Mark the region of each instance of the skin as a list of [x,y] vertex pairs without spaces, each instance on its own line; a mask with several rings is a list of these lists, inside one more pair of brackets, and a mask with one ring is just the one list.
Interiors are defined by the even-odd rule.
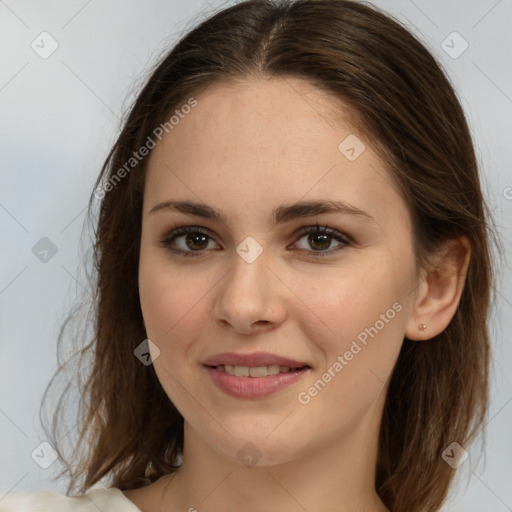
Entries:
[[[141,511],[236,511],[261,512],[270,510],[359,512],[387,510],[377,496],[374,479],[379,427],[389,379],[405,337],[420,343],[444,330],[454,314],[460,298],[470,252],[468,240],[461,237],[435,255],[436,268],[428,273],[415,267],[410,213],[387,173],[385,165],[368,143],[358,158],[350,162],[337,146],[350,134],[357,134],[348,120],[348,109],[301,78],[286,78],[213,85],[196,97],[198,104],[151,152],[145,186],[139,276],[140,300],[148,337],[161,350],[153,364],[162,386],[185,420],[183,465],[173,479],[166,475],[148,487],[124,492]],[[207,357],[222,352],[248,353],[264,350],[306,362],[313,368],[297,383],[266,398],[252,399],[233,398],[216,387],[201,364]],[[372,219],[338,213],[323,213],[273,226],[271,211],[281,205],[316,199],[343,200],[368,213]],[[308,404],[299,403],[298,394],[308,390],[366,328],[372,326],[397,302],[402,308],[362,348]],[[171,199],[204,202],[226,214],[226,223],[165,209],[149,214],[154,205]],[[174,255],[160,241],[177,225],[197,226],[210,233],[205,243],[179,235],[172,247],[202,253],[196,257]],[[333,238],[324,250],[331,255],[314,258],[322,242],[299,231],[318,222],[352,238],[347,246]],[[248,235],[257,240],[263,252],[249,264],[235,250]],[[252,468],[241,463],[237,453],[250,441],[262,456]],[[425,333],[418,328],[421,322],[428,325]]]

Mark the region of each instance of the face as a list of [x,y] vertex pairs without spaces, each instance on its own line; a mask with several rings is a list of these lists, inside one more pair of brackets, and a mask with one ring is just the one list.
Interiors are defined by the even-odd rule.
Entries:
[[[165,391],[185,419],[186,426],[219,454],[236,462],[249,441],[258,448],[259,465],[283,463],[353,437],[363,423],[377,431],[388,380],[402,344],[417,288],[410,215],[379,157],[347,121],[334,117],[334,106],[343,114],[343,106],[305,81],[291,78],[216,85],[196,96],[197,105],[173,127],[151,153],[145,184],[139,276],[140,300],[148,337],[160,352],[152,364]],[[269,383],[290,378],[288,384],[262,396],[256,392],[268,384],[254,385],[258,377],[229,377],[224,371],[208,369],[204,364],[210,357],[226,352],[239,354],[268,353],[308,364],[309,368],[285,377],[264,377]],[[170,207],[169,201],[203,203],[223,218],[206,217],[204,210]],[[219,388],[212,373],[224,381],[252,379],[252,385],[239,384],[239,393]],[[313,203],[345,203],[347,210],[326,211]],[[192,227],[191,233],[175,232],[182,227]],[[308,202],[311,208],[293,208]]]

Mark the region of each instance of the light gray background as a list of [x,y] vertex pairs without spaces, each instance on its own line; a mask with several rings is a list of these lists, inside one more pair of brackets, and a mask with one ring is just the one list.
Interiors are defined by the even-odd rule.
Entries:
[[[43,470],[30,455],[45,439],[37,418],[43,389],[56,368],[56,341],[58,328],[81,286],[79,245],[87,200],[104,159],[120,128],[120,118],[140,87],[148,69],[162,53],[197,21],[230,2],[194,0],[154,1],[102,0],[42,1],[0,0],[0,125],[1,155],[0,224],[1,235],[0,274],[0,492],[18,492],[48,489],[64,492],[64,484],[51,481],[58,462]],[[485,192],[503,236],[508,259],[510,255],[512,204],[511,146],[512,94],[512,33],[510,29],[512,1],[481,0],[475,1],[380,0],[373,2],[406,23],[441,60],[459,94],[474,135]],[[510,271],[507,266],[500,277],[499,302],[493,322],[494,363],[486,458],[477,460],[477,445],[469,451],[469,459],[460,466],[458,480],[446,509],[455,512],[512,511],[512,443],[510,433],[512,422],[512,349],[509,340],[512,312]],[[455,30],[470,44],[467,50],[454,60],[440,45]],[[58,42],[58,49],[45,60],[30,47],[45,30]],[[45,263],[36,258],[31,249],[43,237],[47,237],[57,246],[57,253]],[[455,52],[462,42],[454,39]]]

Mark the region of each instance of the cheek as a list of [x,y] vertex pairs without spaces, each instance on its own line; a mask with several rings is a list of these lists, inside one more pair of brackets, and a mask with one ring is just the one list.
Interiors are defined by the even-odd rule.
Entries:
[[[300,328],[306,335],[307,339],[312,340],[318,351],[317,359],[323,361],[321,381],[311,392],[311,398],[317,391],[325,394],[323,400],[332,400],[351,409],[365,407],[377,397],[392,371],[402,345],[406,318],[406,308],[404,291],[407,287],[407,262],[390,262],[383,258],[378,265],[354,268],[349,272],[332,272],[328,278],[317,280],[315,286],[310,288],[307,297],[308,308],[300,318]],[[307,286],[306,282],[299,286]]]
[[296,278],[296,289],[302,290],[301,297],[307,307],[303,311],[307,314],[303,319],[302,327],[307,330],[310,325],[317,332],[320,325],[327,339],[333,339],[328,347],[338,348],[343,341],[352,339],[377,322],[377,327],[381,332],[390,331],[389,326],[401,324],[398,312],[399,306],[392,307],[395,302],[402,304],[404,296],[406,267],[402,266],[403,271],[399,272],[395,265],[382,258],[376,266],[362,262],[356,267],[335,269],[323,275]]
[[162,349],[170,339],[178,342],[181,338],[180,333],[186,332],[189,338],[193,336],[194,324],[199,328],[200,324],[197,320],[197,316],[201,309],[201,303],[207,294],[208,288],[204,279],[200,279],[199,275],[193,276],[190,271],[181,271],[179,266],[172,266],[149,258],[145,259],[141,256],[141,263],[139,273],[139,289],[141,308],[145,319],[147,334]]
[[[145,321],[147,337],[158,347],[160,353],[153,363],[154,369],[161,384],[169,398],[182,413],[186,410],[189,400],[188,393],[184,392],[183,384],[187,379],[186,375],[193,358],[191,352],[194,346],[194,340],[198,339],[206,317],[205,307],[208,290],[214,285],[207,285],[205,278],[192,275],[190,271],[183,271],[176,265],[172,266],[160,256],[149,255],[146,259],[142,253],[139,271],[139,291],[141,306]],[[196,394],[200,391],[195,388],[196,384],[188,382],[186,388]]]

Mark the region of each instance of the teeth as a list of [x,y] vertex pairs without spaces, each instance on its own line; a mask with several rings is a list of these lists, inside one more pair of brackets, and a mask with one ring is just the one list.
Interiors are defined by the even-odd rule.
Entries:
[[250,368],[249,371],[251,377],[263,377],[269,375],[275,375],[279,373],[280,373],[280,369],[278,365],[272,365],[268,366],[263,366]]
[[250,367],[227,365],[220,365],[216,367],[217,370],[224,371],[229,374],[241,377],[264,377],[270,375],[276,375],[280,373],[286,373],[292,370],[287,366],[272,365],[266,366]]

